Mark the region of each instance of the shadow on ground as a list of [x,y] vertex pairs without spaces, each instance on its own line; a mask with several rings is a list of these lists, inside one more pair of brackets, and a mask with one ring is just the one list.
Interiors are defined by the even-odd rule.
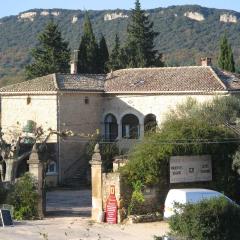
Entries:
[[92,205],[91,198],[91,191],[90,189],[80,190],[69,190],[63,189],[65,190],[54,190],[46,193],[46,216],[55,216],[62,217],[60,216],[68,217],[66,216],[73,217],[71,216],[86,217],[90,217],[91,215],[91,209]]

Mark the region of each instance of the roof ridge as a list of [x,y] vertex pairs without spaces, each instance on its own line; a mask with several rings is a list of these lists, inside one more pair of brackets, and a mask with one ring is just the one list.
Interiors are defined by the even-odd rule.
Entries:
[[[161,69],[173,69],[188,68],[208,68],[211,66],[175,66],[173,67],[152,67],[136,68],[127,68],[115,70],[114,72],[126,70],[126,71],[135,70],[144,70],[148,69],[146,70]],[[107,73],[109,74],[112,72]]]
[[225,84],[219,77],[215,71],[212,67],[209,67],[210,70],[217,81],[222,85],[225,90],[227,90],[227,86]]
[[108,74],[101,73],[103,74],[98,74],[84,73],[71,74],[69,73],[58,73],[58,75],[62,75],[67,76],[65,75],[76,76],[105,76]]
[[54,85],[57,91],[58,90],[60,89],[59,86],[57,78],[58,74],[57,73],[53,73],[55,74],[51,74],[53,75],[53,79]]

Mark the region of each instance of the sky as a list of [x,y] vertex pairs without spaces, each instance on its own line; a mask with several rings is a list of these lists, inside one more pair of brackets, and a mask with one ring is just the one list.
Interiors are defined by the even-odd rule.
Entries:
[[[74,0],[0,0],[0,4],[2,2],[0,9],[0,17],[12,15],[16,15],[21,12],[31,9],[38,8],[42,8],[46,9],[53,8],[74,9],[89,10],[115,9],[117,8],[124,9],[130,9],[134,7],[135,0]],[[173,5],[196,4],[203,6],[224,9],[229,9],[234,10],[240,12],[240,0],[140,0],[143,9],[147,9],[159,7],[165,7]]]

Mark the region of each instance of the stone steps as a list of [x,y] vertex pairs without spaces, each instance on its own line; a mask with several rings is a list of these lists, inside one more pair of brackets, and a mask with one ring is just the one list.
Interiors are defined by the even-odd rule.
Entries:
[[72,188],[77,189],[84,189],[89,188],[90,185],[88,179],[87,181],[87,176],[86,172],[83,172],[82,169],[77,169],[73,176],[64,180],[63,186]]

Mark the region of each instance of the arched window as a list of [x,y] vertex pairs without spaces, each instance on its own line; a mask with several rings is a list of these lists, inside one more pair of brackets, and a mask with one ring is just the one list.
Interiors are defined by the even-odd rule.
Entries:
[[144,132],[154,131],[155,133],[157,125],[156,116],[153,114],[149,114],[145,116],[144,121]]
[[106,116],[104,120],[105,130],[105,139],[109,141],[114,141],[118,136],[118,126],[116,118],[113,114],[110,114],[106,115]]
[[139,121],[137,117],[135,115],[131,114],[126,114],[122,119],[122,136],[123,138],[132,139],[138,139],[140,135],[139,125]]

